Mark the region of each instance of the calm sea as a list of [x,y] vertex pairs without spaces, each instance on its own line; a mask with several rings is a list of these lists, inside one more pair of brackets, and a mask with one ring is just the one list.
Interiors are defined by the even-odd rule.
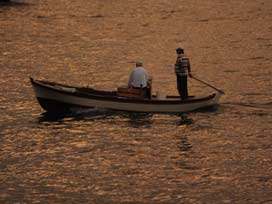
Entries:
[[[75,1],[61,0],[15,0],[8,3],[0,3],[0,198],[0,203],[95,203],[100,204],[127,203],[194,203],[272,203],[272,37],[272,0],[140,0],[79,0]],[[127,83],[129,73],[137,60],[143,61],[145,67],[153,78],[153,90],[172,95],[177,94],[173,65],[175,61],[175,48],[182,46],[192,63],[193,75],[225,91],[219,106],[213,109],[185,114],[183,121],[179,115],[157,114],[133,114],[86,110],[59,118],[47,117],[36,101],[30,82],[29,77],[80,86],[89,86],[104,90],[113,90]],[[191,78],[189,85],[190,95],[204,95],[214,91]]]

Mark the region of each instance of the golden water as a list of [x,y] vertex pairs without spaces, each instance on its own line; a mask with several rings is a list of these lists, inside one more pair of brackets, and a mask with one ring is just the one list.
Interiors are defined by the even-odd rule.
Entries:
[[[0,4],[0,153],[0,203],[247,203],[272,203],[272,166],[271,162],[272,102],[272,0],[266,0],[189,0],[84,0],[71,1],[63,0],[19,0]],[[112,90],[125,84],[136,60],[142,60],[146,68],[153,77],[153,90],[173,95],[177,94],[173,64],[175,60],[175,49],[181,45],[190,58],[194,75],[226,92],[217,109],[191,113],[186,115],[189,122],[183,121],[176,115],[138,115],[133,114],[85,111],[62,118],[52,119],[42,115],[43,111],[37,103],[29,81],[29,76],[79,86],[91,86],[99,89]],[[189,80],[190,95],[209,94],[212,90],[195,81]]]

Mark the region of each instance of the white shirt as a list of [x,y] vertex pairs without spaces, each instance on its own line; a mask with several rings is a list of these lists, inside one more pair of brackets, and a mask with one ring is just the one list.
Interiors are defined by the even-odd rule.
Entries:
[[129,81],[128,82],[128,86],[136,87],[141,88],[141,87],[143,88],[147,86],[148,78],[148,76],[146,70],[142,67],[137,67],[133,69],[130,75]]

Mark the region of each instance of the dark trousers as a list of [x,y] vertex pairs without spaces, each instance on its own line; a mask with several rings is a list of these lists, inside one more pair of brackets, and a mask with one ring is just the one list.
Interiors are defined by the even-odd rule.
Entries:
[[181,99],[186,99],[188,96],[187,78],[187,76],[181,76],[177,75],[177,88],[179,92]]

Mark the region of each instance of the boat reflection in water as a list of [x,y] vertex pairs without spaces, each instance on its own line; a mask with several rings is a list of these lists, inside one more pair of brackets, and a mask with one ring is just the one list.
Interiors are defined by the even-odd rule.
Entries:
[[114,112],[109,110],[93,108],[86,109],[76,108],[68,112],[62,112],[58,113],[50,112],[46,112],[42,113],[38,120],[39,123],[48,122],[52,122],[61,121],[68,118],[71,118],[71,120],[89,120],[100,119],[105,118],[114,114]]
[[123,114],[123,115],[128,117],[129,118],[128,123],[130,127],[138,128],[140,127],[144,127],[146,128],[151,127],[152,123],[152,118],[153,114],[147,113],[136,113],[130,112],[132,113]]

